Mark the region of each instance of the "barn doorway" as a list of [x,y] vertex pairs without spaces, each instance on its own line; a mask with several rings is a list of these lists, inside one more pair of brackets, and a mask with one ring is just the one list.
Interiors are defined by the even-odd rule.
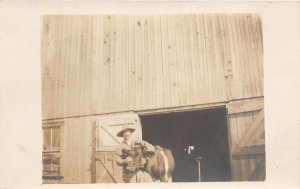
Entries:
[[140,117],[142,128],[142,134],[143,140],[147,141],[155,145],[159,145],[165,148],[169,148],[172,152],[175,160],[176,167],[173,176],[173,182],[199,182],[198,164],[196,160],[197,157],[201,157],[201,168],[200,170],[202,182],[217,181],[231,181],[231,174],[229,148],[227,121],[227,113],[225,107],[218,108],[192,111],[140,115]]

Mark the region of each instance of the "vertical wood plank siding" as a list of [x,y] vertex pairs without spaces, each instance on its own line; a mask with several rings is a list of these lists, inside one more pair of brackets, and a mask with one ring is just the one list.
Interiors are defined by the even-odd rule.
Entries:
[[62,181],[64,183],[91,183],[91,165],[92,147],[91,149],[92,143],[92,124],[94,120],[92,117],[84,117],[82,118],[72,118],[64,120],[64,125],[62,128],[62,133],[64,133],[62,139],[60,156],[61,154],[61,175],[64,177]]
[[42,49],[42,79],[43,119],[57,118],[132,110],[136,110],[216,102],[259,96],[263,96],[262,36],[260,19],[258,15],[248,14],[240,15],[205,14],[203,15],[161,15],[149,16],[145,15],[125,16],[104,15],[100,16],[44,16],[43,22]]
[[[172,107],[187,105],[200,104],[263,96],[263,53],[261,24],[259,16],[255,14],[199,14],[195,15],[136,15],[126,16],[122,15],[76,16],[43,16],[42,50],[42,96],[43,120],[48,119],[62,118],[64,122],[61,146],[61,172],[64,177],[63,183],[91,183],[92,125],[95,120],[94,114],[99,114],[124,111]],[[258,115],[257,111],[229,115],[230,145],[232,149],[240,140]],[[260,161],[261,155],[257,154],[247,158],[238,156],[231,159],[233,180],[247,180],[253,170]],[[265,144],[257,135],[253,145]]]

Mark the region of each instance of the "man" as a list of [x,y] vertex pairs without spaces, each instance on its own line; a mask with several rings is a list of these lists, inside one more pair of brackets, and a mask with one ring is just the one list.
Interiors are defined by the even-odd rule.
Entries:
[[[117,147],[115,159],[117,164],[118,165],[123,167],[123,179],[125,183],[149,182],[153,182],[152,177],[147,173],[143,171],[133,172],[129,171],[127,168],[128,163],[131,161],[131,156],[130,158],[128,154],[125,153],[131,150],[131,148],[135,141],[132,138],[132,134],[135,130],[136,129],[130,126],[124,126],[117,134],[118,137],[123,137],[123,142]],[[148,151],[154,151],[155,150],[153,146],[145,141],[139,141],[137,142],[141,142],[146,145]]]

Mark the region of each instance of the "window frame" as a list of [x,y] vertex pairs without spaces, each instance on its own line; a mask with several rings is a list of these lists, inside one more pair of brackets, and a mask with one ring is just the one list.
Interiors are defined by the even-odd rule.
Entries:
[[[43,126],[43,153],[52,152],[60,152],[61,144],[61,126],[63,125],[55,125],[53,126],[49,125],[47,126]],[[49,149],[45,150],[44,147],[44,131],[45,129],[50,130],[50,151]],[[58,133],[59,137],[58,135],[59,139],[59,142],[58,149],[53,149],[53,131],[54,127],[56,130],[58,127],[59,131],[59,135]]]
[[[43,179],[46,178],[54,179],[59,178],[60,178],[61,158],[60,151],[61,149],[62,127],[64,124],[63,120],[58,122],[53,122],[43,123],[42,126],[43,140],[42,157],[43,165],[42,163],[43,168],[42,171]],[[58,137],[59,138],[58,149],[53,149],[53,142],[52,140],[53,128],[57,129],[58,127],[59,131],[57,138]],[[44,137],[44,133],[45,129],[50,129],[50,151],[49,149],[45,150],[44,147],[44,141],[45,141]],[[49,159],[50,163],[49,165],[44,163],[45,159]],[[57,158],[58,164],[54,164],[53,161],[55,161]],[[45,168],[46,166],[50,166],[50,171],[48,170],[49,168]]]

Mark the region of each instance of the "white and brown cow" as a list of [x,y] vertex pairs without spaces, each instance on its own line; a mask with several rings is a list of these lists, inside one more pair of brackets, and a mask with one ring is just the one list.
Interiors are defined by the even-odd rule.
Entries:
[[161,148],[160,146],[155,146],[155,151],[147,151],[147,150],[146,146],[141,143],[135,143],[135,145],[134,145],[129,153],[132,159],[132,161],[127,165],[127,169],[131,171],[137,171],[140,169],[149,173],[152,177],[153,181],[170,182],[172,182],[172,175],[175,168],[175,164],[173,156],[171,151],[168,149]]

